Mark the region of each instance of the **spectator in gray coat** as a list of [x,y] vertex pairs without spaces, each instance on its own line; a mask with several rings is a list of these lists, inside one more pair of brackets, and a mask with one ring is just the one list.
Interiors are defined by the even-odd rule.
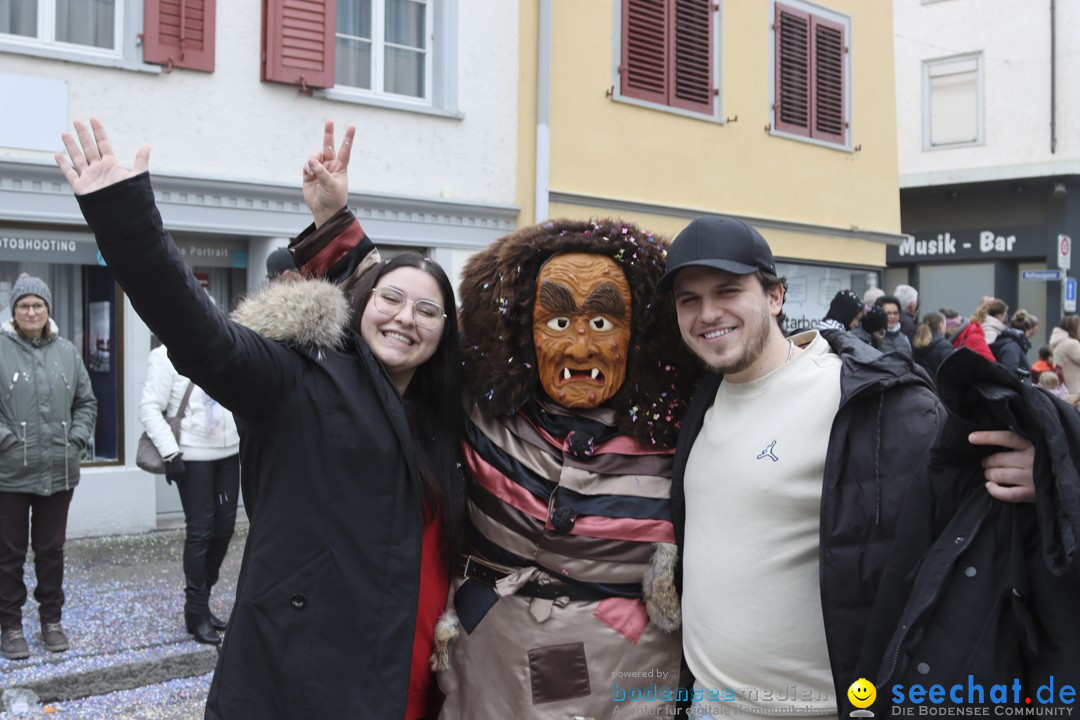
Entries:
[[22,575],[29,543],[33,548],[37,584],[34,595],[38,603],[43,643],[50,652],[66,651],[70,644],[62,628],[64,549],[68,509],[80,475],[80,455],[94,432],[97,405],[83,361],[73,344],[59,335],[58,327],[50,316],[53,295],[43,280],[24,274],[15,281],[10,300],[13,317],[0,328],[0,373],[5,387],[0,388],[0,631],[0,651],[7,659],[21,659],[30,656],[22,625],[22,608],[28,594]]

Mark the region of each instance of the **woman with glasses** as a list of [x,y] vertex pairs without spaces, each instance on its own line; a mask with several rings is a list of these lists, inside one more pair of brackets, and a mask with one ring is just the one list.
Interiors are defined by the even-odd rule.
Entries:
[[338,233],[347,213],[347,168],[355,129],[350,127],[335,153],[332,122],[325,125],[322,149],[307,160],[302,191],[316,222],[290,246],[300,268],[314,257],[326,258],[326,275],[351,278],[340,286],[317,280],[267,284],[227,318],[214,308],[182,260],[156,211],[148,173],[148,149],[138,151],[133,173],[119,166],[100,122],[93,120],[90,128],[77,121],[77,139],[63,135],[71,161],[57,157],[110,268],[144,321],[161,338],[176,369],[234,413],[241,435],[241,469],[253,492],[245,498],[254,510],[234,605],[208,699],[206,718],[429,718],[431,630],[445,603],[463,516],[463,491],[458,462],[461,392],[454,294],[439,265],[413,253],[382,263],[360,226]]
[[66,651],[70,644],[61,624],[64,547],[68,509],[80,475],[80,452],[86,447],[94,429],[97,405],[83,361],[73,344],[62,337],[50,314],[53,295],[43,280],[24,274],[16,280],[11,295],[12,318],[0,328],[0,630],[0,649],[5,658],[15,660],[29,657],[29,647],[22,629],[22,608],[28,594],[22,576],[29,542],[33,549],[37,584],[34,595],[38,603],[42,643],[49,652]]

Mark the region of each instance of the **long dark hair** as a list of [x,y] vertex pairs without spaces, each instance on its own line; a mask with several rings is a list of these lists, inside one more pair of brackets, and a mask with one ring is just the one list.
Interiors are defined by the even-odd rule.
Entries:
[[399,268],[409,267],[424,271],[437,282],[446,316],[435,353],[415,371],[403,397],[406,413],[417,454],[420,493],[426,517],[441,509],[444,533],[444,546],[449,569],[453,571],[463,550],[465,533],[465,491],[459,450],[463,419],[461,372],[456,304],[453,288],[443,268],[436,262],[417,253],[407,252],[396,256],[364,275],[348,292],[356,331],[360,331],[361,318],[374,288],[383,276]]

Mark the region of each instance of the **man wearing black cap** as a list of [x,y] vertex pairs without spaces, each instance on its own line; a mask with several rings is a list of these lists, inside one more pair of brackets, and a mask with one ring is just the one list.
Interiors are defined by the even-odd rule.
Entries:
[[[812,330],[787,338],[781,329],[787,280],[778,276],[771,250],[761,234],[738,219],[709,215],[695,220],[673,241],[657,292],[673,292],[684,343],[710,368],[685,416],[678,444],[672,490],[672,507],[682,562],[682,599],[685,658],[696,679],[697,717],[793,713],[834,717],[846,704],[875,595],[917,455],[930,444],[946,414],[927,379],[905,358],[878,353],[846,332]],[[1001,452],[986,460],[989,494],[1004,500],[1032,499],[1031,459],[1017,459],[1018,452]],[[970,442],[1026,450],[1030,443],[1005,431],[973,433]],[[712,703],[721,688],[737,689]]]
[[294,259],[288,247],[283,247],[277,249],[270,253],[266,260],[267,280],[271,281],[299,279],[301,276],[296,267]]

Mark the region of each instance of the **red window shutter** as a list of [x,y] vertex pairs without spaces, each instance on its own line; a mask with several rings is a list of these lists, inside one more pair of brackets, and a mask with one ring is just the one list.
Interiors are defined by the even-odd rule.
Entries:
[[841,144],[845,142],[845,87],[844,66],[845,42],[843,26],[815,17],[813,21],[814,97],[813,127],[811,137]]
[[621,84],[621,93],[625,96],[660,103],[667,104],[669,51],[668,36],[668,17],[665,0],[623,0]]
[[810,136],[811,62],[810,17],[807,13],[777,4],[775,22],[776,72],[775,89],[776,96],[775,119],[776,130],[802,135]]
[[333,87],[335,68],[336,0],[263,0],[263,39],[261,77],[263,81],[300,85],[303,89]]
[[674,54],[669,85],[673,89],[670,105],[698,112],[711,113],[713,107],[712,56],[713,52],[711,26],[712,0],[675,0],[673,25]]
[[144,32],[142,37],[144,62],[209,72],[214,70],[215,48],[216,0],[144,0]]

